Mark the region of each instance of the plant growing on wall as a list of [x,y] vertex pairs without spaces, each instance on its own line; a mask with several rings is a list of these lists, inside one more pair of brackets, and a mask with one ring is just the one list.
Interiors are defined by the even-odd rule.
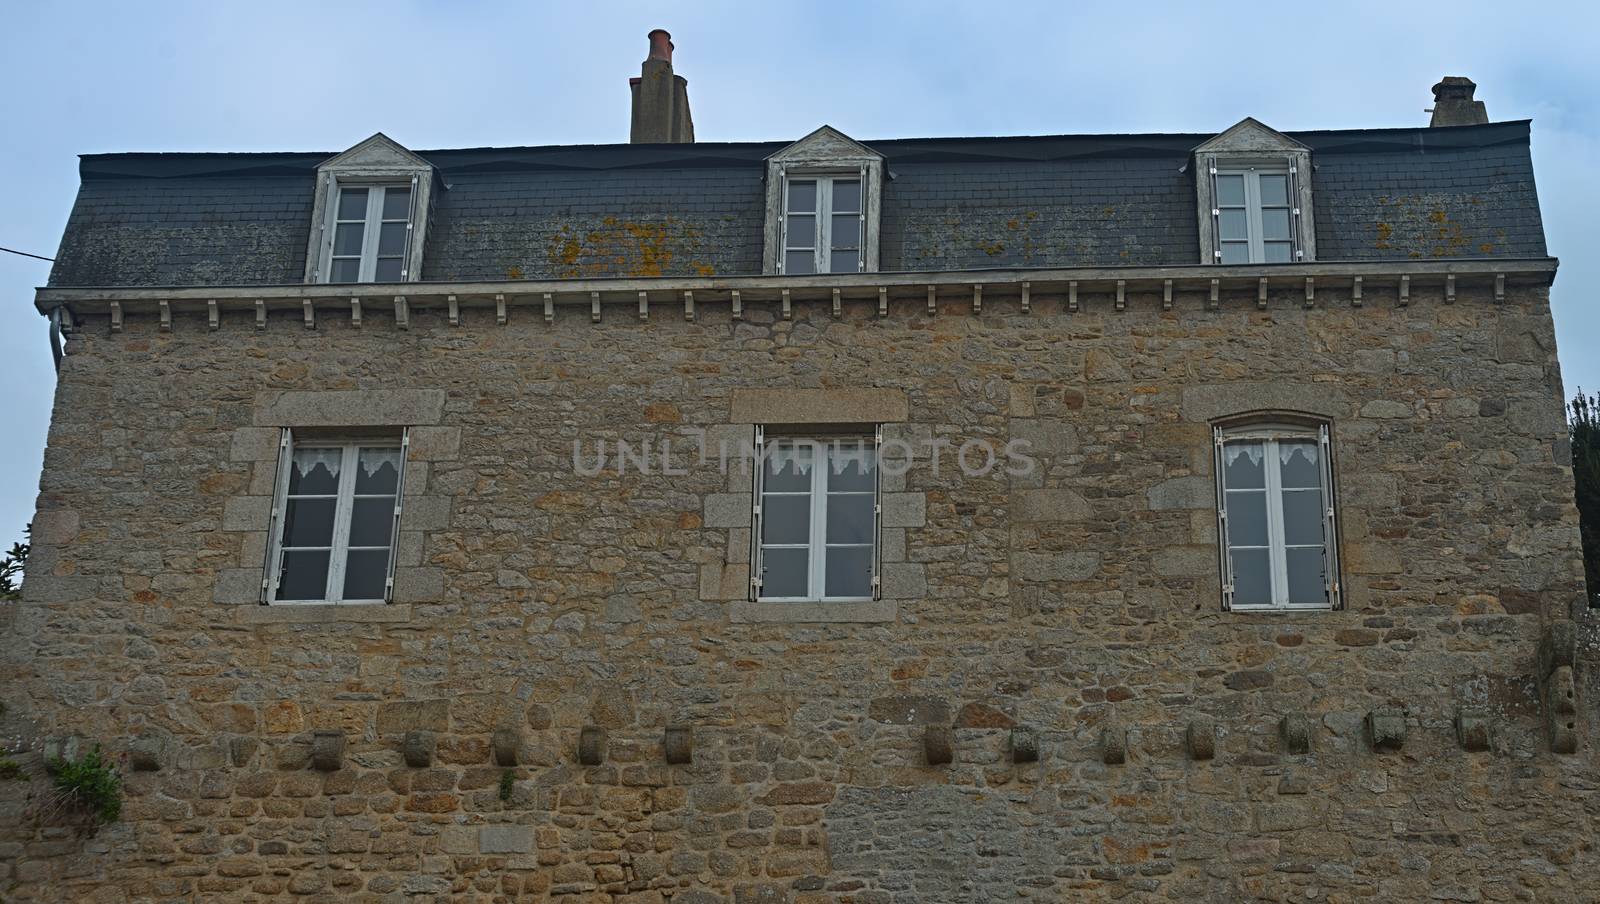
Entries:
[[1589,603],[1591,607],[1600,607],[1600,395],[1586,397],[1580,390],[1570,404],[1571,415],[1570,426],[1576,501],[1580,517],[1580,527],[1585,564]]
[[37,810],[39,820],[46,823],[64,820],[86,824],[91,831],[99,825],[116,821],[120,816],[122,805],[122,782],[120,773],[97,744],[77,759],[51,759],[46,764],[53,785]]
[[[0,561],[0,600],[16,600],[20,598],[20,586],[24,567],[30,548],[30,544],[20,542],[14,544]],[[25,531],[25,538],[31,531],[31,524]]]

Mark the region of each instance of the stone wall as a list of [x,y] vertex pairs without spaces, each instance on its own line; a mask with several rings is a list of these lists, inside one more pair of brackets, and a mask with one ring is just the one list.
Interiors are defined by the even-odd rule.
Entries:
[[[326,316],[309,332],[285,312],[258,333],[244,314],[226,314],[218,332],[183,314],[170,334],[138,315],[116,336],[95,316],[71,342],[57,394],[25,599],[4,615],[1,734],[33,744],[97,741],[158,770],[127,769],[123,819],[87,837],[26,818],[26,796],[45,787],[36,753],[19,757],[32,778],[0,783],[0,893],[6,901],[555,900],[652,904],[1081,900],[1304,901],[1595,901],[1595,678],[1580,661],[1577,755],[1551,753],[1540,698],[1540,634],[1582,600],[1582,575],[1547,293],[1513,288],[1504,304],[1467,290],[1454,305],[1369,291],[1363,308],[1326,289],[1309,311],[1295,298],[1227,298],[1219,312],[1181,293],[1170,312],[1139,295],[1120,313],[1099,297],[1070,314],[1056,298],[988,299],[980,317],[953,301],[939,313],[797,304],[792,322],[751,301],[742,322],[707,304],[696,321],[561,309],[553,325],[518,311],[504,328],[477,310],[452,329],[439,311],[413,310],[409,332],[372,311],[360,329]],[[905,439],[1032,440],[1045,466],[1030,477],[968,477],[922,460],[895,484],[883,544],[897,576],[874,620],[797,622],[738,617],[749,569],[740,477],[690,459],[683,474],[574,473],[572,442],[748,436],[748,390],[776,388],[898,394]],[[304,418],[413,425],[396,603],[383,608],[256,606],[277,427]],[[1322,411],[1334,421],[1345,609],[1273,615],[1221,611],[1209,419],[1261,407]],[[1464,751],[1455,721],[1463,711],[1487,721],[1490,750]],[[1400,749],[1374,750],[1372,712],[1399,714]],[[341,732],[347,745],[334,770],[312,764],[319,731]],[[665,761],[666,726],[692,729],[692,763]],[[928,729],[953,728],[953,763],[927,764]],[[605,729],[603,763],[577,762],[583,727]],[[1033,729],[1040,760],[1013,763],[1012,727]],[[1188,732],[1215,739],[1215,758],[1197,758]]]

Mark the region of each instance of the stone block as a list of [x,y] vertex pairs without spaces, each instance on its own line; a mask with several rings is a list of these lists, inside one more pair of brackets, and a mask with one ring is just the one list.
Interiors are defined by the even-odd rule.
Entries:
[[1367,713],[1364,726],[1373,751],[1378,752],[1397,752],[1403,746],[1406,734],[1406,721],[1404,713],[1396,710],[1375,710]]
[[1073,522],[1086,520],[1093,514],[1091,505],[1077,492],[1064,488],[1024,490],[1014,493],[1011,514],[1013,520],[1022,523]]
[[949,723],[951,719],[949,705],[938,697],[901,694],[875,698],[869,702],[868,718],[877,722],[900,725]]
[[77,575],[61,576],[43,573],[36,573],[24,577],[22,588],[23,599],[28,602],[45,603],[69,603],[91,599],[98,595],[99,581],[91,576]]
[[1052,458],[1076,452],[1079,446],[1077,431],[1073,425],[1064,421],[1049,419],[1011,418],[1008,425],[1011,439],[1020,442],[1013,450],[1035,458]]
[[1560,754],[1574,754],[1578,749],[1576,684],[1573,666],[1563,665],[1556,668],[1545,680],[1545,716],[1551,751]]
[[1217,550],[1209,546],[1164,546],[1156,551],[1152,559],[1153,570],[1158,575],[1172,577],[1183,577],[1214,574],[1217,569]]
[[1479,709],[1463,708],[1457,712],[1455,719],[1455,728],[1458,742],[1463,750],[1470,752],[1484,752],[1489,750],[1492,742],[1490,720],[1486,712]]
[[481,826],[478,831],[478,849],[481,854],[527,853],[533,849],[534,831],[533,826],[515,825]]
[[519,752],[522,741],[520,733],[514,728],[502,726],[492,733],[491,746],[495,763],[499,766],[506,767],[517,766],[519,758]]
[[1313,725],[1312,720],[1304,714],[1296,713],[1283,716],[1279,724],[1280,742],[1285,753],[1300,755],[1310,753],[1312,745]]
[[251,605],[260,603],[264,576],[263,567],[222,569],[218,572],[213,588],[212,598],[215,603],[225,605]]
[[417,730],[437,732],[449,731],[449,702],[446,698],[425,700],[409,700],[384,703],[379,706],[377,717],[377,731],[380,736],[394,736]]
[[449,496],[431,495],[425,495],[404,499],[400,518],[403,531],[425,531],[445,529],[449,526],[451,511],[451,500]]
[[880,521],[883,527],[892,528],[917,528],[924,527],[926,523],[926,497],[924,493],[909,492],[905,493],[884,493],[881,500],[882,510]]
[[930,725],[924,730],[923,745],[925,760],[928,765],[947,765],[953,762],[954,750],[954,733],[952,728],[946,725]]
[[1017,764],[1037,762],[1040,757],[1039,740],[1037,732],[1032,727],[1022,726],[1016,726],[1011,729],[1010,736],[1010,745],[1013,762]]
[[1119,724],[1113,722],[1103,727],[1101,731],[1099,748],[1101,761],[1108,765],[1118,765],[1126,762],[1128,753],[1127,730]]
[[669,764],[679,765],[691,763],[693,758],[693,737],[691,727],[683,725],[667,726],[664,732],[663,744],[665,760]]
[[1373,400],[1361,406],[1360,413],[1361,417],[1373,419],[1400,419],[1413,417],[1415,413],[1413,407],[1407,403],[1391,400]]
[[424,462],[460,459],[461,427],[420,426],[411,428],[408,432],[409,442],[409,461]]
[[852,424],[871,425],[909,420],[909,408],[906,394],[903,390],[886,388],[820,389],[735,389],[730,399],[730,422],[736,424]]
[[604,763],[607,738],[605,729],[597,726],[586,726],[580,730],[577,755],[580,764],[588,766],[596,766]]
[[703,503],[703,516],[704,526],[708,528],[750,528],[753,516],[753,500],[751,495],[746,493],[718,493],[705,495]]
[[1546,623],[1537,650],[1538,674],[1541,680],[1548,679],[1559,667],[1576,665],[1577,637],[1577,627],[1574,621],[1567,619],[1557,619]]
[[1166,480],[1152,486],[1146,492],[1147,504],[1152,511],[1175,510],[1216,509],[1216,486],[1212,478],[1199,475],[1191,475]]
[[257,426],[350,428],[379,426],[408,427],[438,424],[442,418],[446,393],[441,389],[421,390],[298,391],[266,392],[258,394],[254,411],[254,422]]
[[882,564],[881,585],[881,594],[885,600],[916,600],[925,598],[928,593],[925,566],[917,563],[894,563],[886,562]]
[[440,568],[432,567],[397,567],[395,571],[393,597],[395,603],[433,602],[443,597],[444,570]]
[[65,509],[45,509],[36,512],[31,523],[31,543],[37,546],[61,546],[72,542],[78,535],[80,528],[80,517],[76,511]]
[[402,745],[402,755],[407,765],[416,768],[424,768],[432,765],[436,753],[437,737],[433,731],[423,730],[410,730],[405,733]]
[[243,427],[233,431],[230,444],[229,460],[235,462],[275,462],[279,459],[281,436],[281,429],[277,427]]
[[1209,422],[1222,417],[1255,411],[1301,411],[1329,417],[1340,417],[1349,413],[1350,407],[1344,391],[1328,383],[1295,383],[1284,381],[1268,382],[1247,382],[1189,385],[1182,390],[1181,411],[1183,419],[1193,422]]
[[142,736],[132,740],[128,747],[128,762],[131,769],[137,772],[159,771],[166,760],[166,739],[158,736]]
[[267,529],[271,520],[272,497],[268,496],[236,496],[225,500],[221,528],[226,531],[262,531]]
[[1190,758],[1196,761],[1209,761],[1215,758],[1216,730],[1214,722],[1207,718],[1199,718],[1188,721],[1185,732],[1185,746]]
[[480,827],[470,826],[444,826],[439,830],[440,848],[444,853],[456,855],[475,855],[479,853],[478,842]]
[[1084,581],[1093,578],[1098,572],[1102,560],[1098,553],[1082,551],[1049,553],[1017,552],[1012,554],[1012,576],[1015,580],[1036,582],[1057,581]]
[[320,771],[336,771],[342,767],[346,745],[346,734],[341,730],[317,730],[313,732],[310,754],[310,760],[312,767]]

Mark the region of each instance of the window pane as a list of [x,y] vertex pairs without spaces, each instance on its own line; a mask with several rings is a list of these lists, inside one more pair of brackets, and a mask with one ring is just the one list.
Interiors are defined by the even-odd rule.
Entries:
[[374,278],[376,282],[398,282],[402,280],[402,258],[380,258],[376,263]]
[[808,250],[796,252],[792,251],[786,253],[785,274],[811,274],[815,272],[814,252]]
[[859,263],[858,252],[854,249],[840,250],[831,252],[829,258],[829,273],[852,273],[859,272]]
[[362,249],[364,232],[364,223],[343,223],[336,225],[333,249],[334,255],[359,255]]
[[812,248],[816,246],[816,217],[809,215],[796,215],[788,217],[788,221],[786,241],[789,248]]
[[1267,240],[1287,240],[1291,239],[1290,226],[1290,214],[1287,209],[1277,208],[1262,210],[1263,238]]
[[1312,442],[1279,441],[1279,457],[1281,465],[1280,484],[1286,488],[1321,488],[1321,472],[1318,464],[1319,456],[1319,444]]
[[400,450],[396,448],[362,448],[359,453],[359,460],[354,493],[359,495],[374,494],[395,494],[397,486]]
[[333,261],[330,276],[330,283],[354,283],[359,281],[359,261],[355,259],[343,259]]
[[790,496],[776,496],[768,495],[764,497],[762,517],[762,544],[808,544],[810,540],[810,515],[811,499],[810,495]]
[[1219,174],[1216,178],[1217,196],[1218,206],[1243,206],[1245,202],[1244,177],[1238,174],[1228,175]]
[[827,500],[826,515],[826,542],[832,544],[871,543],[874,523],[874,496],[866,494],[853,495],[830,495]]
[[805,549],[765,549],[762,554],[762,582],[761,595],[765,597],[804,597],[808,595],[809,552]]
[[394,500],[391,496],[390,497],[360,498],[354,500],[351,515],[349,545],[353,547],[372,546],[387,546],[391,543]]
[[1241,242],[1224,242],[1221,246],[1221,264],[1249,264],[1249,252],[1247,243]]
[[1248,229],[1246,212],[1241,209],[1222,209],[1219,216],[1219,226],[1221,239],[1225,241],[1242,241],[1248,239]]
[[1230,550],[1234,589],[1233,604],[1237,606],[1266,605],[1272,603],[1269,552],[1264,550]]
[[337,219],[364,221],[366,216],[366,209],[368,201],[368,188],[347,188],[340,191],[338,207]]
[[284,547],[329,547],[332,542],[336,499],[289,499],[285,508],[283,543]]
[[1268,546],[1266,491],[1230,491],[1226,493],[1228,543],[1232,546]]
[[399,256],[404,254],[406,233],[406,223],[383,223],[380,228],[378,254],[386,256]]
[[338,478],[342,461],[342,450],[337,448],[297,448],[294,452],[289,479],[288,494],[293,495],[334,495],[338,488]]
[[832,491],[875,491],[875,453],[871,446],[859,441],[841,441],[837,447],[830,448],[830,464],[827,477],[827,488]]
[[277,596],[277,600],[325,600],[330,551],[284,551]]
[[1288,582],[1289,602],[1294,604],[1309,605],[1324,604],[1327,599],[1323,573],[1323,549],[1319,548],[1287,549]]
[[387,576],[389,551],[385,550],[356,550],[348,552],[342,597],[346,600],[383,600]]
[[1323,510],[1321,489],[1287,490],[1283,492],[1284,540],[1288,546],[1313,545],[1320,546],[1323,542]]
[[860,223],[858,214],[834,215],[832,222],[831,246],[835,249],[857,249],[860,245]]
[[839,181],[833,181],[832,211],[838,213],[846,212],[857,213],[861,211],[861,197],[859,180],[851,180]]
[[1292,261],[1292,251],[1290,242],[1267,242],[1264,246],[1265,263],[1286,263]]
[[868,546],[856,547],[829,547],[826,552],[825,573],[825,595],[829,597],[871,597],[872,548]]
[[1259,186],[1262,206],[1288,205],[1287,190],[1287,176],[1283,174],[1262,174],[1259,178]]
[[812,480],[812,465],[815,455],[815,448],[809,443],[798,444],[787,443],[773,446],[767,453],[764,465],[764,490],[768,492],[809,492]]
[[793,212],[814,212],[816,208],[816,183],[812,180],[795,180],[789,182],[789,204],[788,211]]
[[382,218],[386,220],[409,220],[410,188],[390,188],[385,191],[383,205]]
[[1223,454],[1225,486],[1229,489],[1264,488],[1264,446],[1259,442],[1229,442],[1224,447]]

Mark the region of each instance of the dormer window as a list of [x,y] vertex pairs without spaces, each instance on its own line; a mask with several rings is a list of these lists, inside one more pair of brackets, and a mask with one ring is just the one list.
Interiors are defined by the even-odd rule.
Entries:
[[375,185],[343,184],[338,186],[338,201],[334,208],[330,257],[325,281],[330,283],[395,282],[406,281],[408,240],[412,225],[412,186],[408,183],[403,185]]
[[865,231],[865,215],[862,204],[861,175],[857,173],[846,176],[811,175],[785,178],[784,255],[782,272],[793,275],[820,273],[854,273],[863,270],[861,237]]
[[767,212],[765,228],[764,273],[790,275],[875,272],[879,266],[878,237],[881,190],[884,172],[882,155],[825,126],[767,159]]
[[341,284],[411,282],[421,279],[422,255],[434,181],[431,164],[379,133],[320,165],[306,268],[306,282]]
[[1286,263],[1295,261],[1293,210],[1289,200],[1290,173],[1287,167],[1242,167],[1218,170],[1215,177],[1216,195],[1217,261],[1224,264]]
[[1249,118],[1195,148],[1196,193],[1201,262],[1228,265],[1295,263],[1315,260],[1315,230],[1311,213],[1310,148]]

